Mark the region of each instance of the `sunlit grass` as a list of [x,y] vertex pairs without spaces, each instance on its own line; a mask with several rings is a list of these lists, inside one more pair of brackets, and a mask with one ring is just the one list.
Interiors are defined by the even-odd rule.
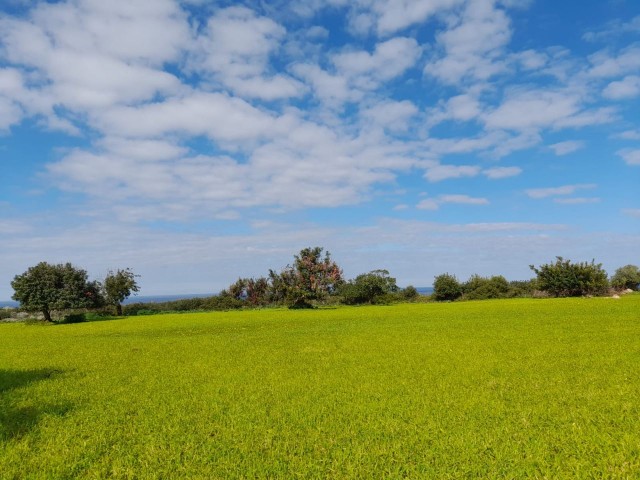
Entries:
[[309,311],[276,310],[148,316],[109,321],[51,326],[0,324],[0,478],[400,478],[640,478],[640,295],[620,299],[516,300],[367,307]]

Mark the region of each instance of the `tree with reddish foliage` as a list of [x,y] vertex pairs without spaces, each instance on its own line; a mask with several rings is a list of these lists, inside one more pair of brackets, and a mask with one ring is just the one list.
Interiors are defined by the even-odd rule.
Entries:
[[323,255],[324,248],[319,247],[301,249],[299,254],[294,256],[295,260],[293,266],[287,266],[281,275],[287,286],[286,302],[290,308],[307,308],[311,306],[310,300],[321,300],[328,295],[335,293],[338,287],[344,282],[341,269],[332,259],[328,251]]

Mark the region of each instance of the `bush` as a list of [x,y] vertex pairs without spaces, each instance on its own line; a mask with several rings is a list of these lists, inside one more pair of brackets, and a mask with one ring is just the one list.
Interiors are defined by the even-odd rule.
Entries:
[[354,279],[342,285],[339,290],[343,303],[351,305],[360,304],[391,303],[395,297],[392,295],[398,291],[395,278],[389,276],[388,270],[375,270],[368,273],[359,275]]
[[627,265],[622,267],[618,268],[611,279],[611,284],[614,288],[622,290],[625,289],[630,289],[636,291],[640,288],[640,268],[634,265]]
[[505,298],[509,296],[510,287],[508,281],[502,276],[495,276],[488,278],[477,275],[472,275],[468,281],[462,286],[464,298],[472,300],[490,299]]
[[537,283],[535,279],[519,281],[509,281],[509,288],[508,297],[532,297],[538,289],[537,287]]
[[452,301],[461,297],[463,293],[462,287],[455,276],[446,273],[435,277],[433,288],[434,286],[433,298],[437,301]]
[[532,265],[529,267],[537,274],[537,285],[540,290],[547,293],[551,296],[558,297],[568,297],[592,295],[600,295],[604,294],[608,291],[609,285],[606,272],[602,268],[602,264],[596,264],[592,259],[591,263],[584,262],[578,263],[573,263],[569,260],[565,260],[561,257],[556,257],[556,263],[542,265],[538,268]]
[[420,295],[416,288],[414,286],[410,285],[406,287],[399,293],[399,294],[402,299],[408,301],[412,301],[417,299]]

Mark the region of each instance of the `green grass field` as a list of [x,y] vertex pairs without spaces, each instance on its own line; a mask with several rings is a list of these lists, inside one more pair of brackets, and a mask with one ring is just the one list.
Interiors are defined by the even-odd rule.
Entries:
[[48,326],[17,324],[0,324],[0,478],[439,478],[640,478],[640,294],[619,299],[506,300],[447,304],[424,304],[299,311],[276,310],[148,316],[89,323]]

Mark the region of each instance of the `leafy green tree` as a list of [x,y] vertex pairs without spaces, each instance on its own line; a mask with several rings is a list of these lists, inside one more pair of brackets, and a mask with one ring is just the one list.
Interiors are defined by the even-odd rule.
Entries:
[[617,269],[611,279],[611,283],[614,288],[621,289],[630,289],[636,291],[640,288],[640,267],[633,265],[627,265]]
[[560,257],[556,257],[556,262],[548,264],[542,265],[538,268],[532,265],[529,267],[537,274],[537,286],[540,290],[545,292],[554,297],[567,297],[591,295],[601,295],[607,292],[609,285],[607,274],[602,268],[602,264],[596,264],[593,260],[589,263],[587,262],[573,263]]
[[128,268],[126,269],[119,269],[114,272],[109,271],[104,281],[103,287],[105,300],[110,305],[115,306],[117,315],[122,317],[122,302],[132,294],[136,293],[140,290],[135,278],[140,276],[135,274]]
[[363,274],[359,275],[354,279],[342,285],[339,291],[342,297],[342,302],[350,305],[369,303],[373,304],[378,300],[387,295],[398,291],[395,278],[389,276],[389,272],[386,270],[379,269]]
[[41,312],[47,322],[52,322],[51,311],[78,308],[90,308],[99,306],[104,302],[100,293],[100,283],[93,281],[89,281],[85,270],[74,267],[71,263],[53,265],[46,262],[40,262],[22,274],[16,275],[11,283],[14,293],[12,298],[20,303],[22,308],[31,312]]
[[455,276],[445,273],[435,277],[433,288],[434,288],[433,297],[436,301],[452,301],[461,297],[463,293],[463,288]]

